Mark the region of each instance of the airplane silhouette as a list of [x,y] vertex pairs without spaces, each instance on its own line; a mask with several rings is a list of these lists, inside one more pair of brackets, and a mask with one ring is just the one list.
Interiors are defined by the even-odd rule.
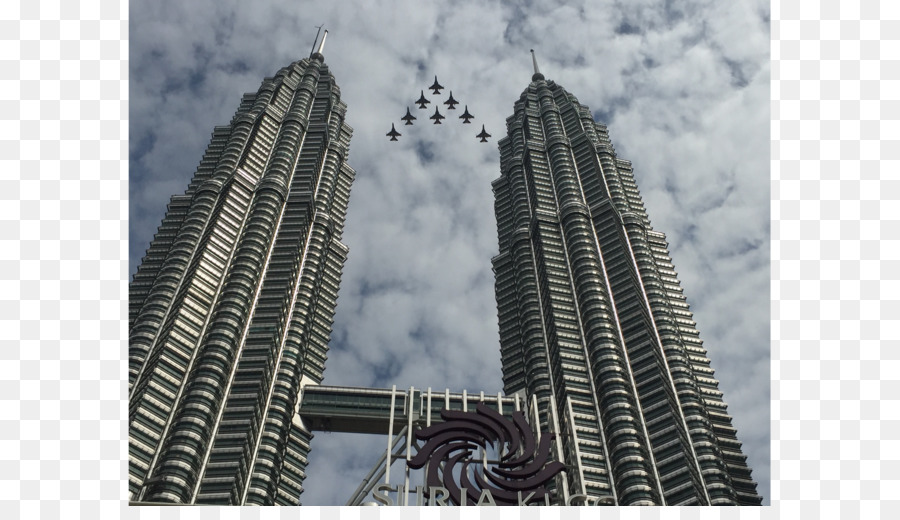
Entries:
[[419,109],[425,109],[426,105],[430,103],[431,102],[424,97],[424,92],[422,89],[421,94],[419,99],[414,102],[419,105]]
[[390,136],[391,137],[390,141],[398,141],[397,137],[403,135],[396,131],[393,122],[391,131],[386,134],[386,136]]
[[459,117],[460,119],[464,119],[463,123],[466,124],[470,124],[470,119],[472,119],[475,117],[468,113],[467,105],[466,104],[464,113],[460,116]]
[[417,117],[412,116],[408,106],[407,111],[407,112],[405,116],[400,119],[404,120],[406,125],[413,125],[412,121],[417,119],[415,118]]
[[452,91],[450,91],[450,96],[448,100],[444,102],[445,105],[449,105],[449,109],[455,109],[455,105],[459,102],[455,100],[452,95]]
[[435,112],[436,113],[429,118],[433,120],[434,120],[434,124],[442,124],[441,120],[445,118],[445,117],[440,114],[438,110],[438,107],[436,107]]
[[433,90],[433,94],[439,94],[441,89],[445,88],[439,84],[437,80],[437,77],[435,75],[435,79],[433,85],[429,87],[428,88]]
[[492,136],[485,131],[484,124],[482,127],[482,131],[477,136],[476,134],[476,138],[480,138],[482,140],[479,142],[487,142],[487,138]]

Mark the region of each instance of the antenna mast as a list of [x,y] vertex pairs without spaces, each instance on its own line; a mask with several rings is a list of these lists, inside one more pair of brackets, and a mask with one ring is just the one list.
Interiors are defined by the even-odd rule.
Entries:
[[532,78],[532,81],[544,80],[544,75],[540,73],[536,59],[536,57],[533,48],[530,51],[532,55],[534,71]]
[[317,53],[321,54],[324,48],[325,39],[327,38],[328,30],[326,29],[323,35]]
[[317,34],[310,52],[310,57],[312,56],[315,51],[316,45],[318,41],[319,35],[324,24],[317,26]]

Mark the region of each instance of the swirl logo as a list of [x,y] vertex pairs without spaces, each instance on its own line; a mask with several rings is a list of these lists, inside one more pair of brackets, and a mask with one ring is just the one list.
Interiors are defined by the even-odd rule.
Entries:
[[[486,490],[497,505],[519,505],[519,498],[524,495],[535,501],[542,501],[548,493],[543,485],[564,469],[565,465],[558,461],[548,462],[553,434],[542,433],[539,443],[521,411],[513,412],[512,421],[479,402],[475,412],[441,410],[441,416],[445,422],[418,430],[414,436],[426,443],[408,463],[411,469],[419,469],[426,466],[426,482],[428,489],[439,486],[448,490],[450,500],[458,506],[466,499],[466,505],[477,505]],[[479,447],[486,451],[495,446],[500,450],[498,463],[490,465],[481,460],[474,460],[470,457]]]

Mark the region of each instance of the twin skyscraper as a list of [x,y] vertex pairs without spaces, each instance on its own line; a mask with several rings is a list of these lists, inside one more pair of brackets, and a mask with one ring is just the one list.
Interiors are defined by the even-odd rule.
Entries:
[[[134,503],[299,505],[313,428],[302,412],[302,389],[321,386],[343,264],[349,251],[341,240],[354,172],[346,163],[352,130],[344,121],[347,108],[320,51],[265,78],[257,93],[245,95],[230,125],[215,128],[210,144],[185,193],[172,197],[168,210],[129,288],[129,499]],[[566,466],[549,486],[556,504],[576,494],[619,505],[759,505],[761,499],[668,254],[665,236],[651,227],[628,161],[617,158],[605,128],[574,96],[538,72],[534,74],[507,121],[507,135],[500,140],[500,177],[493,182],[500,253],[493,258],[504,388],[504,399],[515,397],[533,411],[533,428],[554,434],[552,457]]]

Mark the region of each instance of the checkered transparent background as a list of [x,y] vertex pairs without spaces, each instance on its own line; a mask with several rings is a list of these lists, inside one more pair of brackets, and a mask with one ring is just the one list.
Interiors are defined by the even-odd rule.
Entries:
[[[814,518],[839,514],[843,518],[879,518],[900,510],[896,493],[900,473],[900,355],[894,330],[900,316],[900,205],[900,4],[865,2],[860,6],[834,0],[825,2],[786,2],[772,10],[772,284],[773,390],[771,507],[722,510],[665,508],[604,510],[608,518]],[[129,508],[123,500],[126,490],[125,356],[127,284],[127,197],[128,35],[127,6],[118,1],[40,2],[7,0],[0,11],[0,319],[0,480],[0,513],[5,518],[230,518],[295,517],[300,511],[290,508]],[[448,520],[467,515],[495,519],[519,518],[514,509],[421,509],[422,518]],[[304,509],[304,515],[337,520],[377,518],[389,512],[378,508],[313,508]],[[522,510],[523,519],[595,516],[585,508]],[[390,512],[411,518],[421,513],[410,508]]]

